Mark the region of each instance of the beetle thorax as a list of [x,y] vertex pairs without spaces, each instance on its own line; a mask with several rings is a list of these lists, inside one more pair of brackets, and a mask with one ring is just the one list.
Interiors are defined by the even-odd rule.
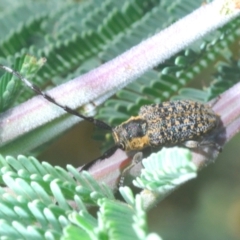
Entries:
[[131,117],[130,119],[124,122],[120,125],[114,128],[113,131],[113,135],[115,143],[120,146],[123,150],[127,151],[136,150],[141,150],[146,147],[149,146],[149,140],[147,134],[148,126],[146,120],[140,117]]

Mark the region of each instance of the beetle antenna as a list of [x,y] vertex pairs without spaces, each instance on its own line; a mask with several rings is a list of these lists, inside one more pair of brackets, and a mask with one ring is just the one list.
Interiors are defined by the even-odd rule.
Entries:
[[112,127],[106,123],[100,120],[98,120],[92,117],[88,117],[81,114],[75,110],[70,108],[70,107],[63,105],[62,105],[49,95],[44,92],[36,85],[32,83],[22,75],[18,72],[6,66],[0,64],[0,68],[12,74],[18,78],[27,86],[34,91],[37,95],[41,95],[42,97],[63,109],[67,112],[71,114],[79,117],[87,121],[92,123],[100,128],[107,130],[112,131]]

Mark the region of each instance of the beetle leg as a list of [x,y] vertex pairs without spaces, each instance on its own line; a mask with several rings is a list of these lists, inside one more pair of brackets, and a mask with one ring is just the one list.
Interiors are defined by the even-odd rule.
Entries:
[[186,141],[182,143],[185,147],[190,148],[198,148],[201,144],[197,141],[191,140],[187,140],[189,141]]
[[209,140],[203,140],[199,143],[201,147],[202,146],[212,146],[215,147],[220,153],[222,151],[222,147],[216,142]]
[[190,148],[197,148],[207,146],[213,146],[220,152],[222,151],[222,147],[217,143],[213,141],[209,140],[196,141],[192,140],[187,140],[189,141],[186,141],[182,143],[185,147]]
[[119,180],[119,187],[122,187],[124,183],[126,176],[133,167],[137,164],[142,161],[143,157],[143,153],[141,152],[137,152],[133,157],[133,158],[130,165],[129,165],[122,171],[121,176]]

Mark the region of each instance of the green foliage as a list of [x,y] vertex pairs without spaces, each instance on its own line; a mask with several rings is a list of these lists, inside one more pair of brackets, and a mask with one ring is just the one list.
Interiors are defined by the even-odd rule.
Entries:
[[[56,239],[61,237],[63,228],[69,224],[68,216],[70,212],[80,211],[87,211],[84,204],[96,204],[98,200],[103,198],[114,199],[112,192],[103,184],[99,184],[91,178],[87,172],[80,175],[78,171],[71,166],[68,166],[68,172],[59,167],[53,167],[47,163],[40,164],[35,158],[31,157],[27,158],[23,156],[20,156],[16,159],[12,157],[0,158],[1,172],[1,183],[8,188],[1,188],[1,206],[0,217],[2,222],[0,232],[0,236],[5,236],[19,238],[21,235],[27,237],[35,237],[35,233],[40,240],[44,237]],[[26,227],[32,225],[29,229]],[[13,225],[10,224],[14,221]]]
[[[58,167],[54,167],[45,162],[41,163],[33,157],[18,156],[18,158],[8,157],[4,158],[0,155],[0,182],[3,187],[0,188],[1,195],[0,200],[0,233],[1,239],[6,238],[11,238],[58,239],[77,239],[80,235],[82,239],[160,239],[158,236],[149,234],[146,221],[145,202],[144,196],[138,195],[134,196],[130,188],[126,187],[120,188],[120,192],[125,200],[125,203],[116,200],[111,189],[99,181],[94,180],[88,172],[79,173],[79,171],[70,165],[67,166],[68,171]],[[153,155],[147,159],[145,159],[143,163],[146,168],[142,173],[141,179],[137,179],[135,185],[143,189],[147,189],[155,193],[161,191],[161,198],[168,193],[159,189],[168,189],[171,184],[171,190],[177,187],[184,182],[195,176],[196,169],[190,161],[192,157],[186,149],[175,149],[166,149],[157,155]],[[98,211],[96,216],[89,213],[88,210],[89,205],[98,207]],[[151,182],[154,177],[155,183]],[[152,170],[157,168],[156,172]],[[168,160],[164,162],[163,159]]]
[[[0,38],[0,63],[17,69],[27,78],[44,90],[69,80],[113,58],[191,12],[202,4],[202,1],[183,0],[179,1],[135,0],[114,1],[109,0],[75,1],[54,0],[50,1],[8,1],[0,0]],[[67,171],[59,167],[53,167],[47,163],[40,164],[35,158],[21,156],[17,158],[12,157],[0,158],[0,181],[2,185],[0,203],[0,231],[2,238],[15,239],[60,239],[78,239],[80,235],[82,239],[128,239],[160,239],[155,235],[148,234],[143,197],[133,195],[130,189],[123,187],[120,191],[127,203],[117,202],[113,193],[105,184],[97,182],[87,173],[81,173],[69,165]],[[164,63],[147,72],[136,81],[117,93],[114,97],[108,100],[100,110],[97,117],[106,121],[111,125],[117,125],[131,115],[137,115],[140,106],[178,98],[190,98],[207,102],[233,85],[239,78],[239,52],[238,48],[240,19],[238,18],[198,41]],[[196,169],[190,161],[189,152],[178,152],[171,156],[164,151],[160,154],[151,156],[144,164],[145,168],[141,176],[134,181],[135,185],[159,194],[161,198],[184,182],[196,176]],[[26,100],[35,94],[10,74],[1,71],[0,88],[0,108],[1,112]],[[99,210],[96,217],[88,213],[88,205],[98,206]],[[124,218],[125,225],[119,230]],[[46,57],[47,62],[40,70]],[[193,86],[200,81],[198,88]]]
[[[15,76],[10,73],[6,72],[5,74],[1,76],[0,81],[0,92],[1,90],[0,97],[1,95],[0,102],[0,107],[1,111],[3,111],[7,109],[15,101],[19,101],[21,98],[21,92],[19,93],[20,88],[22,85],[21,81]],[[20,73],[26,78],[28,79],[32,79],[32,78],[39,69],[43,65],[45,61],[43,58],[38,60],[38,61],[33,57],[29,55],[25,55],[25,56],[16,59],[13,68]]]
[[191,155],[188,149],[180,149],[176,147],[169,149],[163,148],[160,152],[154,153],[147,158],[142,161],[144,168],[141,173],[141,177],[139,177],[134,181],[134,185],[140,188],[147,189],[155,192],[159,192],[159,194],[165,194],[173,189],[178,185],[187,181],[195,177],[196,177],[196,173],[197,169],[195,165],[191,161]]
[[[8,65],[15,62],[14,57],[28,53],[38,57],[43,56],[47,59],[47,63],[32,80],[44,89],[47,86],[69,80],[80,73],[89,70],[114,57],[138,43],[143,39],[168,26],[173,22],[187,14],[200,5],[201,1],[188,1],[184,0],[170,4],[166,1],[124,1],[120,4],[116,1],[84,1],[80,3],[68,1],[58,1],[40,2],[23,1],[16,3],[12,1],[11,9],[1,15],[1,29],[0,58],[9,58]],[[224,55],[226,61],[230,64],[233,52],[229,52],[229,56],[225,57],[226,50],[236,42],[239,34],[237,30],[240,19],[236,19],[220,30],[206,37],[187,50],[153,71],[155,77],[151,77],[152,73],[145,73],[151,84],[147,84],[140,79],[128,87],[125,94],[121,93],[117,95],[118,104],[111,110],[119,112],[136,114],[140,104],[155,101],[164,101],[177,94],[201,73],[208,70],[209,66],[214,64]],[[135,94],[133,88],[135,84],[142,101],[133,102]],[[109,119],[108,109],[98,115],[102,119]],[[216,95],[208,92],[200,99],[205,101]],[[119,122],[123,119],[116,117],[109,122],[114,124]],[[130,105],[126,110],[125,99]],[[21,101],[29,97],[29,93],[24,96]],[[131,95],[127,100],[124,95]],[[157,87],[160,91],[154,91]],[[121,106],[119,99],[123,101]],[[105,106],[109,108],[109,102]]]

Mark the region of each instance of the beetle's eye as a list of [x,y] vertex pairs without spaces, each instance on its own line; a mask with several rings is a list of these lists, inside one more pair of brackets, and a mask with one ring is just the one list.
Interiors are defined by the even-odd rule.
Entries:
[[125,150],[125,144],[121,142],[120,144],[119,142],[119,148],[123,150]]

